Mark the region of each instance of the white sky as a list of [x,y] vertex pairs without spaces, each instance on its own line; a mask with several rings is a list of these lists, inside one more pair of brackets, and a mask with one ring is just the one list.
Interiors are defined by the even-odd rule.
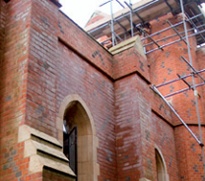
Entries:
[[[99,9],[99,5],[103,3],[109,1],[107,0],[60,0],[60,4],[61,3],[63,7],[60,9],[66,14],[74,21],[83,28],[95,10],[100,10],[108,14],[110,14],[110,5],[109,3],[100,8]],[[115,12],[118,10],[122,9],[122,7],[115,1],[113,1],[113,12]],[[136,2],[140,0],[131,0],[131,3],[135,3]],[[125,5],[124,2],[125,0],[120,0],[121,3]],[[126,0],[128,2],[130,2],[130,0]]]
[[60,0],[60,4],[61,3],[63,7],[60,9],[66,14],[73,20],[78,24],[83,27],[90,17],[97,7],[98,5],[98,0]]

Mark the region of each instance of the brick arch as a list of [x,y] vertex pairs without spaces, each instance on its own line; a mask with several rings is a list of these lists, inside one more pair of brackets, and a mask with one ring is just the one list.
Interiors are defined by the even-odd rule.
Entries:
[[60,107],[59,114],[57,120],[58,137],[61,143],[63,144],[63,123],[65,115],[68,114],[68,116],[72,117],[72,121],[71,119],[73,125],[79,127],[78,131],[79,135],[77,143],[78,151],[77,150],[78,160],[78,181],[88,180],[93,181],[97,180],[97,178],[99,174],[99,166],[97,162],[97,152],[98,140],[96,136],[96,132],[94,124],[94,120],[90,111],[86,104],[80,96],[76,94],[75,94],[65,97],[65,98],[62,102]]
[[169,177],[167,171],[166,163],[161,151],[160,150],[156,145],[155,147],[155,153],[156,163],[157,179],[159,181],[169,181]]

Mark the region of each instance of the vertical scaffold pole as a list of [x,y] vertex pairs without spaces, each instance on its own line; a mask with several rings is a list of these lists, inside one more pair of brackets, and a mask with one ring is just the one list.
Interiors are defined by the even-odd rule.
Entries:
[[[131,33],[132,38],[134,36],[133,25],[133,12],[131,8],[130,11],[130,19]],[[132,8],[132,4],[131,0],[129,0],[129,4]]]
[[[190,47],[188,34],[187,27],[185,20],[185,13],[183,4],[183,0],[180,0],[180,4],[183,17],[183,22],[185,34],[187,44],[189,60],[191,66],[193,66],[193,64],[191,52],[191,47]],[[198,127],[199,131],[200,141],[203,142],[203,135],[202,133],[201,122],[199,108],[198,98],[199,97],[195,96],[196,107],[196,111],[198,120]],[[205,158],[204,149],[202,146],[202,158],[204,174],[205,176]],[[197,91],[195,85],[195,81],[193,76],[192,75],[192,80],[194,92]]]
[[113,6],[112,2],[113,4],[112,0],[110,0],[110,6],[111,20],[111,26],[110,24],[111,28],[112,39],[112,43],[113,47],[115,44],[115,39],[114,26],[114,21],[113,10]]

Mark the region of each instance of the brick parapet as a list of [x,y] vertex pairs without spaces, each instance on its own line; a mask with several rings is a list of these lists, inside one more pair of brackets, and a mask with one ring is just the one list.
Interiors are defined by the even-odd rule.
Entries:
[[120,78],[128,76],[128,75],[137,73],[145,79],[145,81],[150,82],[150,78],[148,64],[147,60],[142,56],[134,45],[132,45],[134,46],[124,51],[114,55],[113,60],[113,76],[114,80],[120,79]]
[[[58,38],[73,50],[83,57],[84,59],[105,73],[108,77],[112,78],[112,67],[113,69],[112,63],[113,59],[111,54],[105,49],[101,46],[89,36],[86,32],[82,31],[82,29],[74,23],[66,16],[63,13],[59,12],[58,25]],[[81,43],[85,41],[85,45]]]

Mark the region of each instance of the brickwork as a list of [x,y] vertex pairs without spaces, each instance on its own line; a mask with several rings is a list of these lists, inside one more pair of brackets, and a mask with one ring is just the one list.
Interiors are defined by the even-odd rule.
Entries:
[[[183,126],[178,126],[180,127],[175,128],[175,139],[177,148],[177,157],[179,170],[179,174],[180,180],[197,180],[204,181],[204,174],[202,149],[201,148],[196,142],[193,138]],[[198,133],[198,128],[193,126],[189,127],[196,133]],[[203,133],[204,132],[204,128],[202,128]]]
[[[152,53],[148,55],[148,60],[150,64],[150,71],[153,76],[152,77],[151,82],[156,85],[171,80],[178,78],[177,74],[181,76],[186,75],[191,73],[193,71],[189,67],[181,58],[181,56],[189,60],[188,52],[186,43],[182,41],[177,42],[164,48],[163,47],[163,51],[159,50]],[[185,118],[188,123],[198,123],[195,121],[196,115],[195,106],[196,102],[193,91],[190,90],[183,93],[170,97],[169,100],[184,120]],[[152,26],[152,31],[155,32],[170,26],[167,22],[167,20],[174,24],[178,23],[182,19],[181,15],[175,16],[174,18],[171,14],[158,19],[151,22]],[[160,90],[165,96],[174,92],[188,87],[183,81],[179,81],[162,87]],[[191,51],[193,66],[197,69],[199,68],[196,62],[196,43],[194,37],[188,39],[191,46]],[[164,37],[167,37],[174,34],[173,28],[169,30],[161,33],[159,33],[152,38],[156,39],[160,39]],[[161,45],[172,42],[176,40],[181,39],[177,36],[175,36],[165,40],[164,42],[159,42],[160,46]],[[183,24],[177,27],[177,31],[182,33],[183,29]],[[190,84],[192,86],[192,78],[190,77],[185,80]],[[199,78],[194,78],[194,83],[199,83]],[[201,102],[199,99],[199,105],[201,108]],[[174,123],[178,125],[178,122]],[[189,26],[189,24],[186,25]]]
[[[150,165],[147,166],[148,169],[151,165],[152,167],[152,171],[151,176],[153,175],[157,176],[154,168],[156,167],[156,160],[154,156],[153,149],[153,144],[155,148],[155,149],[159,149],[160,152],[161,150],[162,155],[165,160],[166,170],[167,168],[167,174],[170,181],[172,180],[174,181],[179,179],[177,163],[176,150],[174,130],[172,126],[164,121],[164,120],[157,115],[153,113],[150,114],[152,118],[149,122],[149,128],[146,123],[146,125],[144,125],[144,142],[150,146],[145,146],[144,149],[144,154],[149,155],[151,155],[145,159],[147,159],[145,163]],[[150,174],[150,172],[147,168],[148,172],[144,174]],[[151,148],[151,153],[153,154],[149,154]],[[151,178],[150,175],[148,176]],[[155,180],[156,179],[151,179],[153,180]],[[149,143],[152,142],[151,144]]]
[[0,1],[0,63],[2,63],[3,55],[4,48],[4,44],[3,41],[4,43],[5,32],[6,16],[6,3],[5,3],[2,1]]
[[[63,98],[68,95],[74,93],[79,94],[82,98],[87,104],[90,110],[92,110],[92,114],[95,121],[95,125],[97,134],[99,141],[98,160],[101,164],[101,176],[98,180],[102,180],[106,179],[115,180],[115,163],[116,165],[115,156],[115,150],[114,123],[113,106],[114,102],[113,93],[113,85],[111,81],[103,75],[77,55],[65,46],[59,42],[59,47],[61,56],[58,60],[56,69],[57,69],[59,73],[58,77],[57,88],[58,92],[57,99],[58,108]],[[109,136],[105,138],[105,135],[109,135]],[[95,102],[95,104],[92,103]],[[100,146],[103,145],[103,147]]]
[[[69,46],[72,50],[76,52],[86,60],[100,70],[104,72],[107,76],[112,77],[113,72],[112,67],[113,56],[105,49],[96,42],[89,36],[84,32],[77,26],[69,21],[68,20],[62,13],[59,13],[58,27],[57,28],[59,32],[58,33],[59,39]],[[86,46],[83,45],[82,42],[85,42]]]
[[[177,74],[183,76],[191,73],[192,71],[189,67],[181,58],[181,56],[189,60],[187,45],[182,41],[181,41],[164,48],[163,47],[163,51],[159,50],[148,55],[148,60],[150,63],[150,69],[152,77],[151,82],[157,85],[158,84],[172,80],[177,78]],[[175,128],[175,142],[177,150],[177,162],[179,170],[179,180],[203,180],[202,176],[204,172],[202,167],[203,163],[198,157],[202,154],[201,148],[196,142],[189,134],[184,126],[180,126]],[[203,87],[201,88],[197,88],[199,95],[203,95],[200,97],[195,97],[192,90],[187,91],[181,94],[176,95],[169,98],[170,102],[180,115],[188,124],[192,124],[191,128],[198,137],[199,139],[199,131],[197,127],[198,120],[196,106],[196,100],[198,104],[199,115],[201,123],[204,124],[204,108]],[[196,52],[196,43],[194,37],[188,39],[191,46],[191,53],[193,65],[196,70],[201,70],[203,66],[200,61],[203,56],[202,50]],[[163,17],[151,22],[153,31],[158,31],[160,26],[161,29],[168,27],[167,19],[173,24],[179,22],[181,18],[181,14],[173,18],[171,14],[166,17]],[[159,90],[165,95],[167,95],[181,89],[187,88],[187,85],[181,81],[175,83],[164,86]],[[157,39],[173,34],[173,30],[171,28],[170,31],[165,31],[167,32],[157,34],[154,38]],[[179,37],[172,37],[171,39],[168,39],[164,42],[159,42],[159,44],[165,44],[173,41],[179,39]],[[173,124],[176,125],[181,124],[178,119],[173,119]],[[194,80],[195,84],[199,83],[202,81],[195,76]],[[179,32],[183,31],[183,26],[177,26],[177,31]],[[193,79],[189,78],[185,80],[192,86],[192,80]],[[191,151],[190,147],[195,147],[191,150],[195,151]],[[191,155],[193,159],[189,159]],[[189,27],[189,24],[186,25]],[[197,174],[195,173],[200,172]]]
[[[52,136],[57,137],[57,130],[55,126],[56,116],[59,110],[62,100],[68,95],[73,94],[77,94],[85,101],[92,113],[94,118],[97,135],[99,139],[99,145],[104,145],[98,148],[98,161],[100,164],[100,173],[99,180],[109,179],[114,180],[116,175],[115,170],[116,165],[115,154],[114,120],[113,109],[113,85],[111,80],[104,75],[110,66],[107,57],[111,56],[108,52],[101,47],[89,37],[85,36],[85,33],[79,30],[75,25],[71,24],[64,15],[60,13],[56,7],[48,2],[43,3],[38,1],[33,1],[32,16],[31,44],[28,81],[27,117],[26,121],[29,125],[38,129]],[[100,61],[94,64],[102,66],[103,74],[88,63],[90,61]],[[81,41],[90,42],[85,46],[81,45],[79,41],[76,40],[77,37],[79,40],[82,35]],[[60,39],[55,35],[59,32]],[[57,32],[60,25],[61,31]],[[110,136],[105,139],[105,135],[109,135]],[[78,50],[75,53],[74,49]],[[59,15],[59,21],[57,18]]]
[[[198,91],[200,98],[199,98],[202,104],[200,113],[201,117],[201,119],[203,122],[204,125],[205,109],[204,111],[205,105],[205,88],[204,86],[200,86],[202,87],[199,87]],[[198,69],[196,70],[203,70],[204,68],[204,61],[203,61],[205,57],[205,49],[204,47],[200,47],[202,48],[197,49],[196,53],[197,57],[198,67],[197,67]],[[205,76],[205,72],[202,72],[201,74],[204,78]],[[201,80],[200,82],[202,82]]]
[[116,132],[117,166],[118,180],[140,180],[142,159],[143,158],[138,155],[142,155],[141,135],[139,117],[139,110],[138,95],[136,86],[137,82],[137,77],[133,75],[133,76],[125,78],[116,82],[115,85],[115,103],[116,111],[115,109],[116,128]]
[[178,179],[178,173],[175,148],[174,133],[174,129],[167,123],[163,120],[159,118],[156,114],[152,113],[151,102],[149,101],[152,97],[151,90],[147,89],[142,89],[142,87],[147,87],[146,83],[136,75],[133,75],[120,80],[115,83],[116,117],[116,134],[117,156],[117,160],[118,180],[124,180],[128,179],[133,180],[138,180],[141,178],[146,178],[152,180],[156,180],[156,169],[155,150],[156,146],[161,150],[166,161],[167,165],[167,171],[170,175],[169,179],[174,181]]
[[30,49],[28,69],[29,69],[28,79],[27,102],[26,124],[38,129],[52,136],[57,137],[57,132],[54,126],[57,112],[56,102],[57,88],[56,90],[57,74],[57,70],[55,69],[58,57],[58,49],[57,28],[56,30],[57,22],[58,10],[56,6],[48,1],[32,1],[32,10],[31,14],[32,18],[31,22],[30,43]]
[[[150,63],[150,69],[152,77],[151,82],[156,85],[171,80],[176,79],[178,74],[182,76],[186,75],[191,73],[191,69],[187,65],[180,57],[183,56],[188,60],[188,54],[187,45],[182,41],[174,44],[167,47],[163,48],[163,52],[159,50],[148,55],[148,60]],[[201,160],[202,151],[200,146],[196,142],[189,134],[184,126],[180,126],[175,128],[175,140],[177,155],[177,163],[179,170],[179,180],[203,180],[201,176],[202,176],[204,172],[202,167],[203,163],[199,158],[199,156]],[[192,89],[181,94],[173,96],[169,98],[170,103],[172,104],[179,114],[187,123],[192,124],[196,124],[196,126],[191,126],[191,128],[199,138],[199,132],[197,126],[198,120],[196,108],[196,99],[197,99],[200,119],[201,122],[204,123],[204,110],[203,88],[197,88],[200,98],[194,96]],[[190,43],[191,47],[191,52],[193,64],[196,70],[204,69],[200,60],[203,55],[202,51],[196,52],[196,44],[194,38],[189,38]],[[153,31],[158,31],[160,26],[162,30],[163,28],[167,27],[167,18],[173,24],[177,23],[181,19],[180,15],[173,17],[170,15],[167,17],[163,17],[151,22]],[[160,88],[160,91],[165,95],[167,95],[181,89],[187,88],[187,85],[181,81]],[[172,29],[166,32],[157,34],[154,38],[157,39],[173,34]],[[165,44],[173,41],[179,39],[179,37],[172,37],[174,38],[168,39],[164,42],[159,42],[159,44]],[[173,119],[173,124],[176,125],[180,124],[179,119]],[[192,80],[193,79],[189,78],[185,80],[192,86]],[[195,77],[194,81],[196,84],[200,82],[199,78]],[[177,31],[183,31],[183,26],[178,26]]]
[[[0,126],[1,129],[0,134],[1,141],[0,139],[0,158],[1,162],[0,167],[0,180],[4,181],[17,180],[24,177],[25,178],[27,174],[28,159],[23,159],[23,144],[17,144],[17,139],[18,125],[24,121],[25,109],[26,82],[27,70],[28,44],[28,26],[30,7],[31,7],[29,1],[25,1],[11,2],[8,5],[2,4],[4,2],[0,0],[1,10],[3,5],[5,7],[4,11],[5,15],[5,19],[4,39],[3,43],[4,49],[3,53],[1,52],[2,57],[0,67],[1,72],[0,75],[0,101],[1,105],[0,110],[0,119],[1,117]],[[4,23],[1,23],[2,27]]]
[[[140,54],[135,46],[133,47],[128,49],[124,52],[121,52],[117,54],[114,56],[116,60],[117,61],[113,61],[113,67],[114,71],[113,76],[115,79],[119,79],[120,78],[128,75],[133,73],[137,73],[143,76],[148,81],[150,81],[149,71],[148,67],[148,63],[146,59],[141,55]],[[130,61],[127,61],[128,60]]]
[[[64,100],[70,95],[77,95],[86,105],[86,110],[83,106],[87,122],[92,116],[92,125],[95,129],[94,140],[89,139],[85,141],[95,141],[96,159],[94,165],[100,166],[96,178],[100,181],[128,181],[149,180],[153,181],[157,179],[157,173],[155,148],[161,153],[164,160],[169,181],[203,181],[202,152],[200,147],[178,120],[159,96],[150,88],[150,84],[158,84],[176,78],[177,73],[181,75],[191,73],[186,64],[180,58],[181,54],[188,59],[186,44],[182,41],[160,50],[153,52],[146,57],[134,46],[113,55],[103,48],[62,13],[58,9],[60,5],[53,0],[27,0],[11,1],[6,4],[0,0],[0,58],[1,62],[0,67],[0,104],[0,142],[0,181],[11,181],[19,180],[24,181],[73,180],[68,176],[58,171],[44,166],[36,168],[32,159],[27,154],[35,155],[38,149],[34,154],[31,149],[25,149],[26,141],[18,142],[19,130],[22,125],[26,125],[42,134],[47,134],[46,139],[57,140],[62,143],[63,112],[59,119],[60,110]],[[198,136],[198,132],[194,98],[192,90],[168,99],[187,122]],[[152,28],[152,33],[168,26],[167,19],[174,24],[181,20],[180,15],[174,17],[169,14],[151,22]],[[196,51],[195,38],[190,39],[193,62],[196,69],[203,69],[203,63],[204,53],[203,49]],[[199,90],[199,112],[204,125],[204,90],[202,86]],[[180,82],[159,90],[164,94],[171,93],[186,86]],[[173,29],[161,34],[157,34],[154,38],[158,39],[173,34]],[[51,156],[48,148],[48,156],[53,164],[55,159]],[[173,37],[162,43],[167,43],[178,38]],[[182,31],[184,26],[179,26],[177,31]],[[84,114],[78,114],[81,120]],[[196,84],[200,80],[195,78]],[[65,110],[69,105],[64,105]],[[153,45],[146,48],[151,49]],[[59,156],[62,152],[58,150]]]

